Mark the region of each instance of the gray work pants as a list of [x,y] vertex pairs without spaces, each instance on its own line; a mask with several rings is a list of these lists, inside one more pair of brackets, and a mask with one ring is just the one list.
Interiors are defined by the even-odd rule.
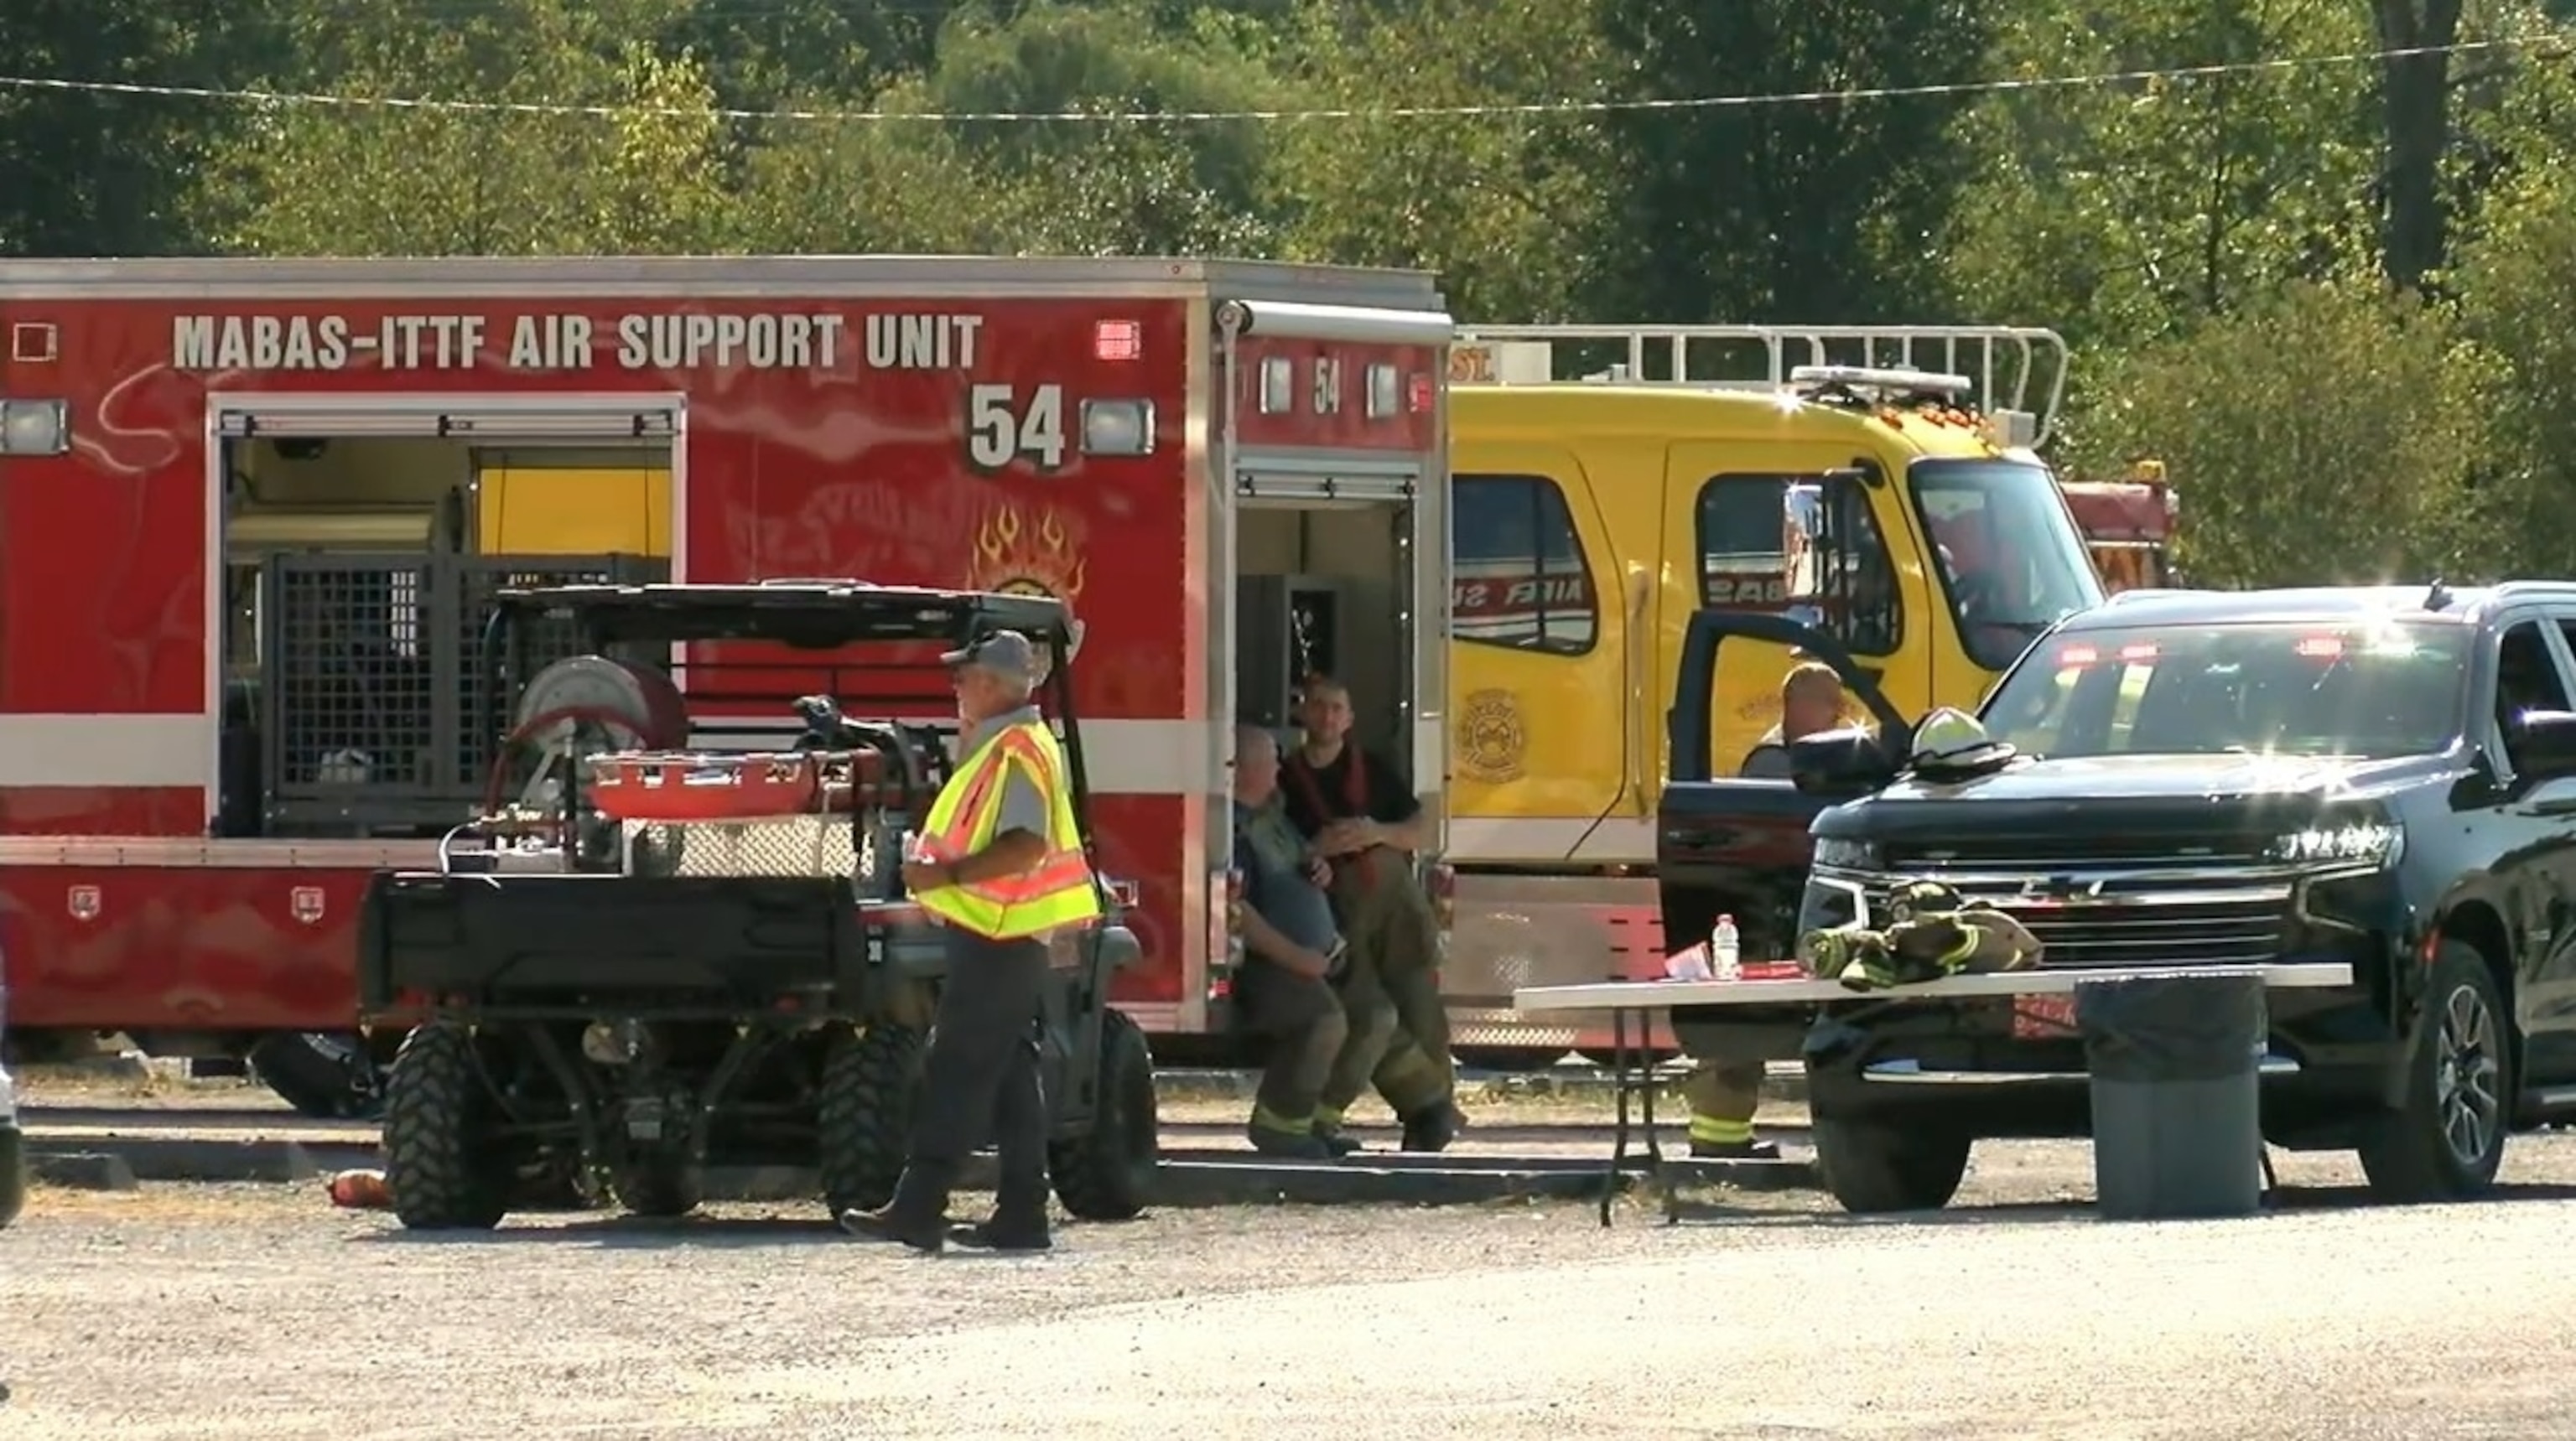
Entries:
[[941,1215],[967,1158],[989,1138],[997,1150],[997,1216],[1044,1215],[1047,1190],[1047,1111],[1040,1080],[1037,1032],[1050,976],[1046,943],[1035,939],[1000,941],[975,935],[953,926],[943,927],[949,971],[940,991],[907,1168],[894,1203],[907,1214]]

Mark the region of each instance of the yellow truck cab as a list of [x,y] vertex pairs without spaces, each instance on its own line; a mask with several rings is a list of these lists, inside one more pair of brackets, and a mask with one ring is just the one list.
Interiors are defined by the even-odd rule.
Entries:
[[[1654,809],[1667,767],[1663,721],[1688,617],[1705,605],[1797,614],[1833,634],[1872,670],[1900,711],[1968,705],[2057,617],[2099,603],[2104,591],[2055,478],[2035,454],[2064,387],[2066,347],[2052,331],[2003,327],[1843,328],[1534,326],[1462,330],[1451,373],[1454,578],[1448,860],[1457,868],[1456,927],[1443,973],[1459,1044],[1471,1063],[1532,1062],[1603,1042],[1590,1018],[1536,1027],[1509,1011],[1514,986],[1659,975],[1664,941],[1652,872]],[[1729,773],[1780,719],[1780,682],[1799,659],[1780,647],[1727,645],[1717,680],[1715,765]]]

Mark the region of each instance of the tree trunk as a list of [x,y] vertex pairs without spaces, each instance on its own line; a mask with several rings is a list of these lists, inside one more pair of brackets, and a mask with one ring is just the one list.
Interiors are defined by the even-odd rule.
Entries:
[[2400,288],[2416,289],[2446,260],[2448,219],[2440,182],[2440,165],[2448,143],[2448,108],[2451,56],[2446,49],[2457,41],[2463,0],[2376,0],[2376,25],[2380,44],[2387,50],[2430,50],[2434,53],[2394,55],[2382,62],[2385,130],[2383,273]]

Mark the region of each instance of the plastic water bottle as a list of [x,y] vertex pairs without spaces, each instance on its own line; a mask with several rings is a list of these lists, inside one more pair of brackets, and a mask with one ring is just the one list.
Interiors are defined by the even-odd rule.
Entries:
[[1712,978],[1724,981],[1742,980],[1739,933],[1732,914],[1720,914],[1711,933],[1709,947]]

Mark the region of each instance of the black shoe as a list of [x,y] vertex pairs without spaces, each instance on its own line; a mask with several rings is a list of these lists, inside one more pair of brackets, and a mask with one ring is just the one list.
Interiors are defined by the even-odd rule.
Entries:
[[1026,1254],[1046,1252],[1052,1249],[1051,1235],[1043,1220],[1033,1226],[1016,1223],[1006,1226],[995,1220],[988,1221],[955,1228],[950,1237],[963,1246],[999,1253]]
[[867,1241],[899,1243],[923,1254],[936,1255],[944,1249],[947,1237],[947,1224],[944,1218],[922,1219],[901,1213],[893,1204],[874,1212],[844,1211],[839,1219],[840,1227],[852,1237]]
[[1337,1131],[1328,1131],[1319,1128],[1315,1133],[1316,1138],[1324,1145],[1332,1156],[1341,1157],[1360,1152],[1365,1149],[1359,1140]]
[[1740,1142],[1719,1142],[1693,1140],[1690,1145],[1690,1154],[1693,1159],[1727,1160],[1776,1161],[1782,1156],[1775,1142],[1757,1139]]
[[1311,1133],[1298,1133],[1252,1124],[1247,1126],[1247,1136],[1254,1149],[1261,1154],[1284,1159],[1323,1160],[1333,1159],[1337,1155],[1323,1139]]
[[1456,1138],[1462,1118],[1450,1102],[1444,1100],[1403,1118],[1401,1149],[1406,1152],[1435,1153],[1445,1150]]

